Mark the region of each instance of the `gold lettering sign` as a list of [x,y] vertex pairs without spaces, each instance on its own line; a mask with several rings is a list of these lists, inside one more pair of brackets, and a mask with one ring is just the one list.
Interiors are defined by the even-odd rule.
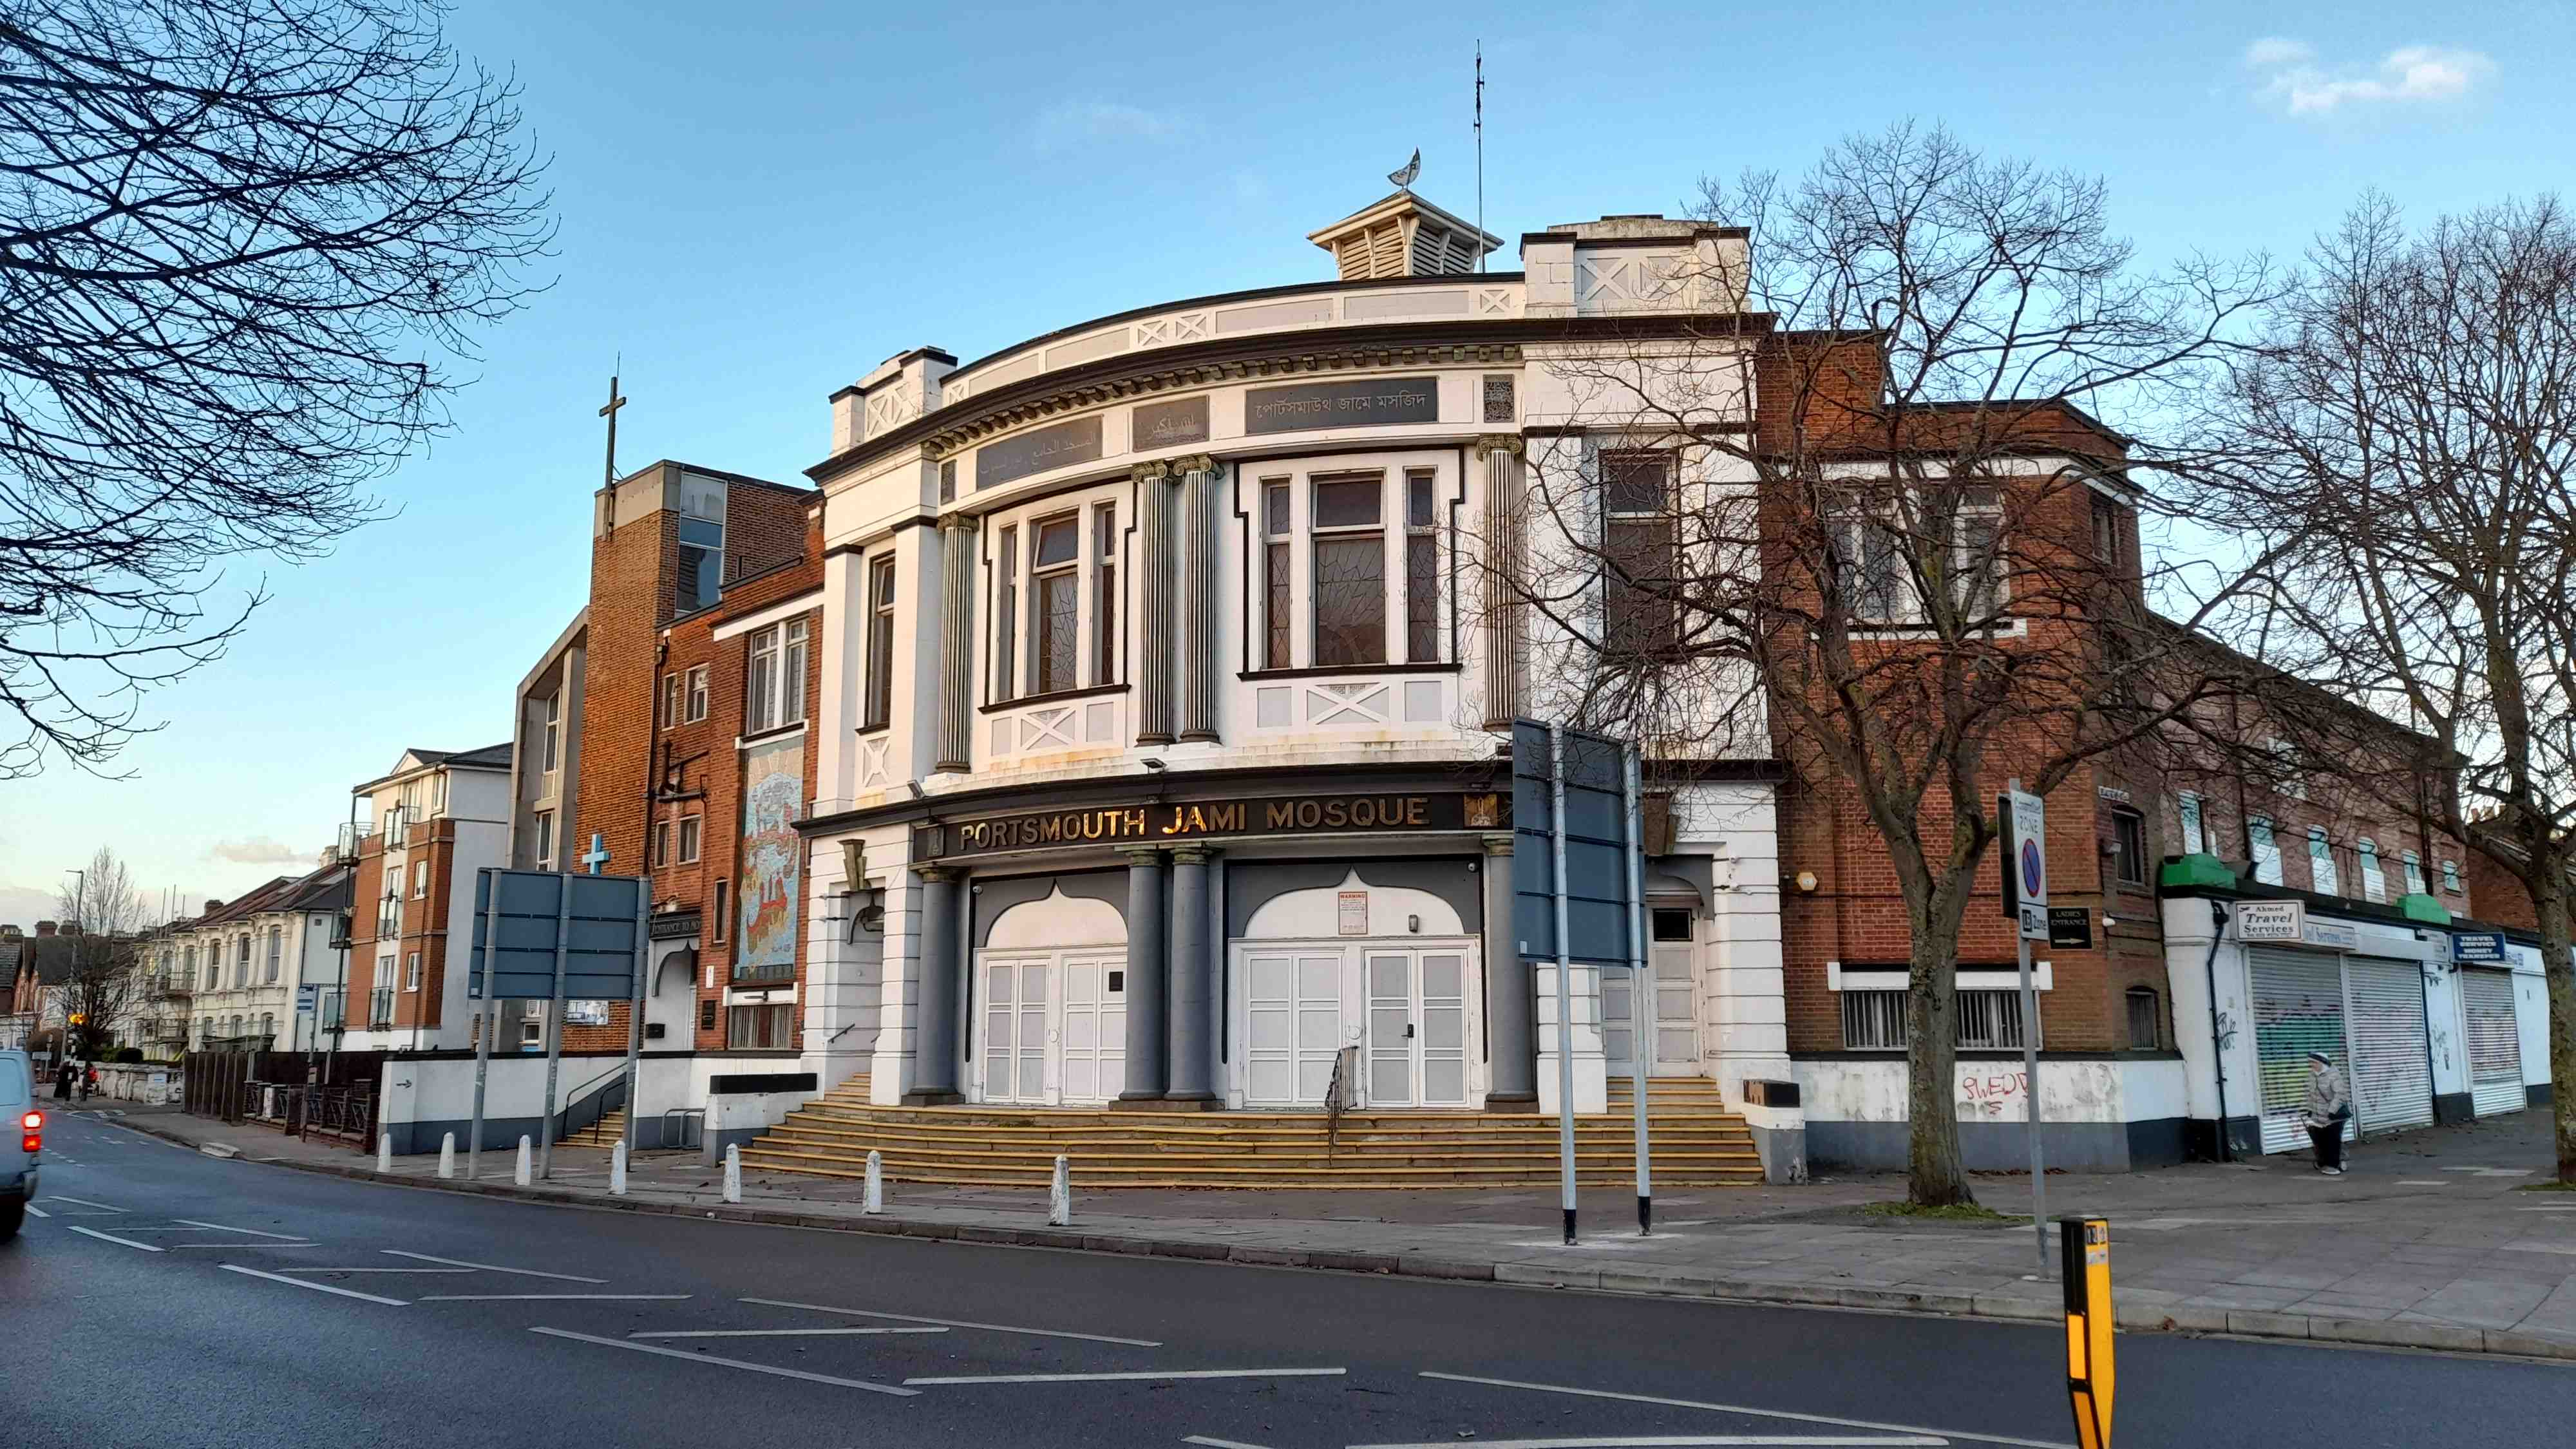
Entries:
[[1345,832],[1441,831],[1496,827],[1505,812],[1494,795],[1391,793],[1387,794],[1337,794],[1223,801],[1158,802],[1137,806],[1088,807],[1001,815],[918,828],[915,849],[916,859],[980,853],[1234,836]]

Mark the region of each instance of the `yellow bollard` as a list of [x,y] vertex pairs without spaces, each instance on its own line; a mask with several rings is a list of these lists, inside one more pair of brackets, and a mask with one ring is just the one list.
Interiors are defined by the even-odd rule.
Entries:
[[2064,1287],[2068,1362],[2068,1388],[2080,1449],[2109,1449],[2115,1384],[2112,1300],[2107,1219],[2071,1216],[2059,1218],[2061,1241],[2061,1277]]

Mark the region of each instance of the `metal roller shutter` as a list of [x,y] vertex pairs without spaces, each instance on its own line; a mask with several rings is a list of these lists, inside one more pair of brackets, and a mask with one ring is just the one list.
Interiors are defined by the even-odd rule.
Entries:
[[2432,1124],[2432,1080],[2421,967],[2415,962],[2353,956],[2346,959],[2353,1065],[2348,1079],[2361,1132],[2376,1133]]
[[2520,1063],[2513,976],[2510,971],[2463,967],[2459,978],[2462,990],[2475,1115],[2482,1116],[2522,1109],[2527,1104]]
[[2311,1145],[2301,1119],[2307,1088],[2307,1053],[2321,1050],[2340,1068],[2346,1066],[2343,981],[2336,956],[2249,946],[2247,951],[2259,1071],[2262,1151],[2272,1153],[2306,1149]]

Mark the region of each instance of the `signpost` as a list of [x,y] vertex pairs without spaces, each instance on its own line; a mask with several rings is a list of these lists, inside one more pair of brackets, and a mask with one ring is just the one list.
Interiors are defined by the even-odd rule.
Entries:
[[1631,1031],[1640,1233],[1651,1230],[1651,1202],[1647,1103],[1652,993],[1645,973],[1636,769],[1628,743],[1525,719],[1513,730],[1514,930],[1520,959],[1554,966],[1561,1196],[1566,1243],[1577,1241],[1571,972],[1577,964],[1632,972]]
[[637,1020],[631,1033],[625,1079],[630,1130],[640,1119],[635,1097],[649,891],[641,878],[495,869],[478,871],[468,995],[481,1002],[467,1177],[475,1177],[482,1145],[490,1057],[500,1000],[542,998],[549,1002],[546,1087],[541,1130],[549,1166],[566,996],[587,1000],[628,996],[636,1002]]
[[2044,1163],[2040,1135],[2040,1083],[2036,1058],[2038,1019],[2030,942],[2051,940],[2047,887],[2045,809],[2042,797],[2022,790],[2016,776],[1999,799],[2003,851],[2002,870],[2004,914],[2018,923],[2016,931],[2023,1044],[2027,1147],[2033,1184],[2033,1218],[2041,1278],[2048,1270]]

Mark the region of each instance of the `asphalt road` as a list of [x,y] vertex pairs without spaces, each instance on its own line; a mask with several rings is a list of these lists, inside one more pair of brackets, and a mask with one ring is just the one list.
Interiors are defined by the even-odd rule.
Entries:
[[[1731,1306],[906,1240],[530,1205],[354,1182],[200,1155],[76,1114],[51,1124],[39,1218],[0,1252],[0,1445],[415,1445],[1170,1445],[1235,1446],[2070,1443],[2059,1330],[1929,1318]],[[2564,1443],[2576,1416],[2576,1368],[2503,1360],[2137,1334],[2119,1340],[2118,1445],[2402,1446]]]

